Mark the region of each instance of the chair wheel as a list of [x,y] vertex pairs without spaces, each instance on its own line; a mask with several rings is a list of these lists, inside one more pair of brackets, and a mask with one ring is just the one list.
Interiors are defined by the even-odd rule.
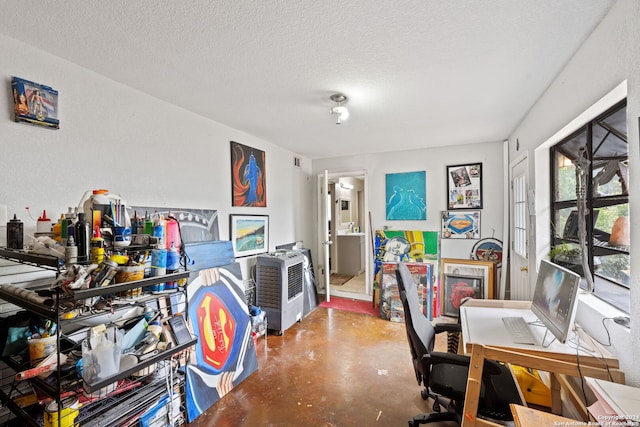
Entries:
[[409,427],[416,427],[416,423],[412,420],[408,422]]
[[435,400],[433,405],[432,408],[434,412],[440,413],[441,411],[441,406],[437,400]]
[[422,389],[424,390],[421,390],[421,396],[423,400],[428,400],[429,398],[429,394],[427,390],[426,389]]

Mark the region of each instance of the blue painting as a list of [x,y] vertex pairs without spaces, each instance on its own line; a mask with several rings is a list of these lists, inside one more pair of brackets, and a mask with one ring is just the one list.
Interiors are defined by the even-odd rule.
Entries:
[[426,220],[426,171],[414,172],[386,174],[386,220]]

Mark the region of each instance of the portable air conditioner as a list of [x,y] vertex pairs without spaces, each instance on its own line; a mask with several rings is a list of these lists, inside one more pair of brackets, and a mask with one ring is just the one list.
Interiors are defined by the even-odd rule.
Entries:
[[304,270],[303,266],[304,256],[298,252],[279,252],[272,254],[258,256],[256,266],[256,304],[266,313],[268,329],[277,331],[280,335],[296,322],[302,320],[304,305],[303,290]]

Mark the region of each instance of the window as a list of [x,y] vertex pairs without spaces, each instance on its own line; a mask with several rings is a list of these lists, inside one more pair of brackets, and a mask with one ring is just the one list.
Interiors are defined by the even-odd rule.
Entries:
[[525,177],[523,176],[519,176],[514,179],[513,197],[514,199],[514,227],[513,246],[514,252],[524,258],[528,258],[527,249],[527,215]]
[[[620,309],[629,312],[629,242],[628,199],[629,189],[626,99],[590,122],[551,148],[551,199],[552,213],[551,242],[554,261],[579,273],[584,278],[580,260],[578,200],[578,191],[584,191],[587,258],[595,286],[594,293]],[[582,156],[585,160],[584,165],[586,176],[583,184],[577,173],[576,161]]]

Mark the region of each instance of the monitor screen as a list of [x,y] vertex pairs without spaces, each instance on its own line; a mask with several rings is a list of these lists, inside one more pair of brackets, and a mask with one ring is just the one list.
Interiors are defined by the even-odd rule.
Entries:
[[539,270],[531,308],[536,315],[561,343],[565,343],[573,324],[575,313],[577,297],[581,278],[578,274],[547,260],[542,260]]

